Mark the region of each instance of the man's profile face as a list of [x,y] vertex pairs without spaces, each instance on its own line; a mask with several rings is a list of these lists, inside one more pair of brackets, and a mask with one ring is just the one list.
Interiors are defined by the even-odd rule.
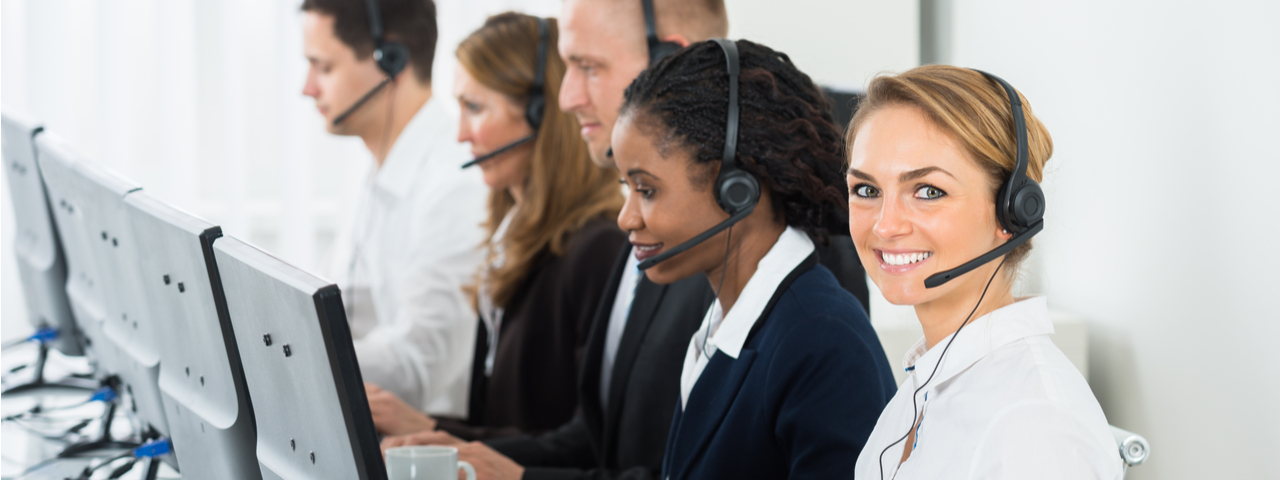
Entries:
[[306,11],[303,20],[304,54],[308,61],[309,67],[302,93],[314,99],[318,110],[325,119],[326,128],[330,133],[342,135],[358,134],[362,125],[370,123],[369,112],[375,110],[371,105],[366,105],[336,127],[332,121],[352,106],[364,94],[384,78],[371,56],[363,60],[357,60],[354,50],[340,40],[334,33],[334,16],[312,11]]
[[617,119],[626,88],[648,65],[648,54],[644,36],[643,19],[639,2],[606,2],[583,0],[564,0],[561,13],[558,48],[567,66],[559,97],[560,109],[575,114],[581,126],[581,135],[588,144],[591,158],[597,165],[610,167],[614,165],[613,160],[607,156],[612,130]]

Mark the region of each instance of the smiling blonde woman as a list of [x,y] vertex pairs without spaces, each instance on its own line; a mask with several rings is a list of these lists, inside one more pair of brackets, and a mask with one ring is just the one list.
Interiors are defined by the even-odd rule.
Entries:
[[1017,107],[998,81],[977,71],[947,66],[923,66],[899,75],[875,78],[848,132],[850,160],[848,171],[850,230],[865,268],[890,303],[914,306],[926,336],[906,353],[902,366],[910,374],[883,412],[857,462],[855,479],[928,479],[1009,478],[1114,479],[1122,477],[1121,463],[1102,411],[1084,378],[1048,338],[1053,329],[1044,297],[1016,298],[1011,291],[1016,268],[1032,247],[1029,243],[933,289],[925,287],[925,279],[996,249],[1014,237],[997,219],[996,194],[1015,171],[1017,143],[1013,108],[1025,108],[1028,178],[1039,183],[1053,148],[1049,133],[1021,99]]

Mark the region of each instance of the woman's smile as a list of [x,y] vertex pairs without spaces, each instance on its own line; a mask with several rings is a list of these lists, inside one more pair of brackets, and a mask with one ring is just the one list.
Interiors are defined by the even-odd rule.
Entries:
[[632,242],[635,258],[639,261],[643,261],[658,254],[662,251],[663,243],[649,244],[640,243],[633,241]]
[[887,273],[905,273],[913,270],[919,267],[932,258],[934,252],[919,250],[905,250],[901,249],[889,250],[874,249],[873,251],[878,261],[879,266],[881,270]]

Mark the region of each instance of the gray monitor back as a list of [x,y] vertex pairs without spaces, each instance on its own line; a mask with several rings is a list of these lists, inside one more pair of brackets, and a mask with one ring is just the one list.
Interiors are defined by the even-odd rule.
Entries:
[[48,132],[43,132],[36,143],[41,158],[37,161],[46,190],[60,242],[64,251],[67,269],[65,292],[74,317],[83,337],[83,342],[90,357],[97,365],[97,372],[106,375],[115,373],[118,350],[106,337],[102,326],[105,315],[104,296],[99,279],[99,268],[92,242],[99,241],[88,231],[89,226],[83,219],[85,213],[77,204],[79,197],[65,193],[74,191],[75,177],[71,172],[74,164],[73,155],[60,140]]
[[126,209],[139,249],[147,254],[141,256],[141,271],[158,341],[160,358],[159,384],[175,454],[181,466],[183,479],[261,479],[255,451],[254,421],[239,354],[226,312],[225,299],[213,255],[213,241],[222,235],[220,227],[169,206],[143,192],[134,192],[125,197]]
[[83,354],[80,336],[66,296],[67,267],[50,212],[48,200],[36,160],[34,138],[44,128],[31,119],[6,111],[0,117],[2,136],[2,156],[15,217],[15,250],[29,321],[36,327],[46,326],[58,329],[58,337],[51,345],[64,354],[76,356]]
[[67,219],[82,224],[73,230],[74,234],[90,236],[80,241],[87,246],[97,271],[95,280],[102,294],[102,334],[116,348],[112,360],[113,373],[119,377],[129,401],[126,405],[139,415],[141,420],[161,434],[167,436],[169,431],[158,384],[159,364],[159,348],[155,337],[154,320],[147,307],[139,263],[139,248],[125,212],[124,197],[130,193],[141,189],[137,185],[77,155],[59,138],[47,132],[37,137],[38,160],[47,185],[58,206],[65,203],[73,214]]
[[243,364],[258,428],[257,458],[264,478],[311,479],[350,478],[385,480],[386,474],[338,288],[234,238],[222,237],[214,243],[215,258],[225,291],[228,310]]

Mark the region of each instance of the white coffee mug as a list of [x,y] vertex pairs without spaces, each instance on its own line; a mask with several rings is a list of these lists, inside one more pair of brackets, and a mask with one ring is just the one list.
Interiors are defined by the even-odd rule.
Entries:
[[465,461],[458,461],[458,451],[455,447],[439,446],[405,446],[386,449],[386,465],[389,480],[456,480],[458,469],[465,470],[467,480],[476,480],[476,473],[472,465]]

